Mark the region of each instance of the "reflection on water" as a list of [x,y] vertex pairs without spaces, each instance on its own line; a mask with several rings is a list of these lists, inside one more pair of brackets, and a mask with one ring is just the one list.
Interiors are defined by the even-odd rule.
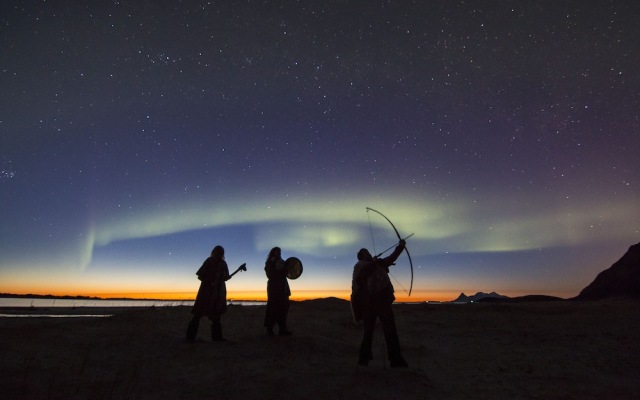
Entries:
[[0,314],[0,319],[5,317],[10,318],[76,318],[80,317],[84,318],[103,317],[111,317],[113,314],[91,314],[93,315],[85,314]]
[[65,299],[43,298],[0,298],[0,307],[30,307],[37,308],[60,307],[74,308],[79,307],[154,307],[177,306],[192,306],[194,301],[176,301],[154,300],[124,300],[102,299]]
[[[62,307],[70,308],[87,307],[164,307],[187,306],[193,306],[194,300],[125,300],[103,299],[64,299],[42,298],[0,298],[0,308],[22,307],[33,308],[39,308]],[[252,305],[265,305],[267,302],[251,301],[229,301],[228,304],[233,305],[251,306]]]

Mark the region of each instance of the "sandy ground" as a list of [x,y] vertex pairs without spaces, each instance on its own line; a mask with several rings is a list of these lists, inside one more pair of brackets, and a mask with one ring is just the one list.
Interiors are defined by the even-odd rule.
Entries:
[[[183,338],[190,316],[188,307],[93,310],[84,309],[64,310],[71,313],[114,313],[110,318],[0,318],[0,394],[5,399],[384,399],[640,399],[640,302],[626,301],[587,303],[475,304],[463,305],[396,305],[396,318],[404,355],[411,366],[407,369],[388,369],[381,329],[377,330],[374,342],[374,360],[367,368],[356,365],[361,328],[352,323],[348,303],[337,298],[294,303],[290,311],[291,337],[268,338],[261,327],[265,306],[232,306],[223,318],[224,334],[229,340],[223,344],[209,341],[209,322],[203,319],[196,343],[186,343]],[[27,312],[61,312],[57,308]]]

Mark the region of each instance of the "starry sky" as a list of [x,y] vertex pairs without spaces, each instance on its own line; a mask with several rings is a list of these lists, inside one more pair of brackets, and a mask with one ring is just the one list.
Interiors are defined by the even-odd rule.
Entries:
[[544,294],[571,298],[640,240],[640,51],[640,4],[633,1],[286,1],[2,1],[0,13],[0,292],[110,296],[117,295],[190,298],[199,286],[195,273],[215,245],[223,245],[231,272],[245,261],[248,269],[227,282],[230,298],[257,299],[266,296],[265,258],[273,246],[281,247],[284,258],[299,257],[305,267],[301,278],[289,281],[295,298],[349,296],[352,269],[361,246],[380,253],[399,240],[388,222],[365,207],[381,210],[407,239],[414,270],[413,294],[409,299],[410,265],[404,253],[391,270],[398,300],[453,300],[460,292],[495,291],[505,295]]

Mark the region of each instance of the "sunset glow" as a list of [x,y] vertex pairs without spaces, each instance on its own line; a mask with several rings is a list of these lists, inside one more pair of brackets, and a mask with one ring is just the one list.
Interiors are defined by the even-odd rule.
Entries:
[[[168,2],[151,7],[139,1],[76,5],[18,1],[3,6],[0,42],[0,292],[191,299],[200,285],[195,273],[216,245],[223,245],[230,273],[245,262],[248,269],[226,283],[230,299],[263,300],[266,294],[265,258],[272,247],[281,246],[284,258],[299,257],[305,273],[291,284],[292,298],[348,297],[357,250],[364,247],[377,254],[407,235],[410,258],[404,253],[390,270],[398,301],[452,300],[461,293],[496,292],[506,295],[539,294],[572,297],[640,240],[640,106],[637,41],[640,31],[633,2],[578,3],[358,2]],[[367,206],[381,211],[391,222],[367,211]],[[408,296],[413,266],[413,294]]]

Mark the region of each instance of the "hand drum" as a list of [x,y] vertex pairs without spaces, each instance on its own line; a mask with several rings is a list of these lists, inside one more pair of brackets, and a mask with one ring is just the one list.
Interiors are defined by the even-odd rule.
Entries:
[[294,280],[298,278],[302,274],[303,270],[303,266],[301,262],[297,257],[291,257],[286,260],[284,264],[287,271],[287,278]]

